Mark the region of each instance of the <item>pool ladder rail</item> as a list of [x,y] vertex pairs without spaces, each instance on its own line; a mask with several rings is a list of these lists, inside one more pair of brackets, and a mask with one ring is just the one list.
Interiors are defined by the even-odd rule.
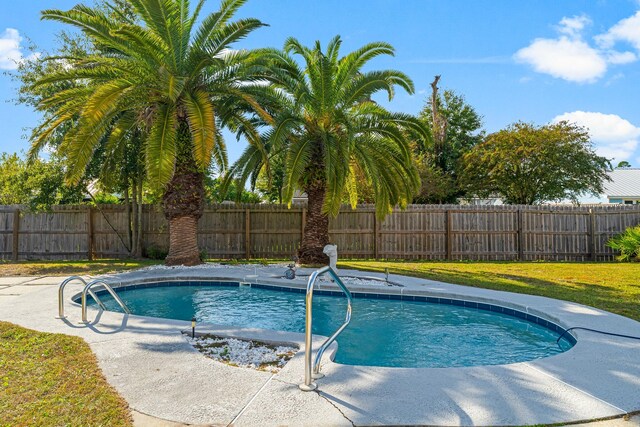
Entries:
[[71,276],[63,281],[59,286],[58,295],[58,301],[59,319],[65,319],[66,317],[64,313],[64,289],[67,284],[73,281],[80,281],[85,285],[81,294],[82,316],[82,323],[89,323],[87,319],[87,295],[91,296],[103,311],[107,308],[97,295],[92,289],[93,286],[100,284],[107,290],[126,314],[130,314],[130,311],[126,305],[109,284],[105,281],[101,279],[96,279],[87,283],[86,280],[79,276]]
[[[306,305],[305,316],[305,382],[298,387],[304,391],[312,391],[317,388],[317,384],[313,382],[313,379],[318,379],[324,376],[320,371],[320,363],[325,350],[331,345],[347,326],[350,323],[352,310],[352,296],[349,290],[344,284],[335,270],[329,266],[326,266],[317,270],[310,275],[307,285],[305,304]],[[342,290],[345,294],[347,299],[347,309],[344,323],[328,338],[319,347],[315,358],[312,363],[312,314],[313,292],[316,280],[320,275],[328,274]]]

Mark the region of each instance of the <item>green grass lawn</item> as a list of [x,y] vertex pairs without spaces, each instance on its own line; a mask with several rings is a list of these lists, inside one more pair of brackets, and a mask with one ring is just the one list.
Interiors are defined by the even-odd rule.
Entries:
[[104,259],[102,260],[88,261],[84,260],[80,261],[22,261],[16,262],[0,261],[0,276],[30,276],[53,275],[97,275],[140,268],[152,265],[162,264],[162,261],[152,260],[122,260]]
[[536,295],[581,303],[635,319],[640,321],[640,263],[576,263],[544,262],[437,262],[415,261],[364,261],[354,260],[340,262],[339,267],[381,272],[388,268],[390,272],[405,275],[482,288]]
[[106,381],[99,368],[95,357],[86,343],[80,338],[60,334],[42,333],[27,329],[5,322],[0,322],[0,426],[128,426],[132,425],[127,404]]

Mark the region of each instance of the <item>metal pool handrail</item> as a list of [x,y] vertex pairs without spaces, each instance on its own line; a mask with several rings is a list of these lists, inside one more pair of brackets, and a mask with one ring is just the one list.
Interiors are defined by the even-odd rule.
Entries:
[[87,299],[86,297],[88,292],[96,300],[95,294],[91,291],[91,287],[97,284],[102,284],[126,314],[130,314],[130,310],[128,308],[125,304],[108,283],[100,279],[96,279],[87,284],[83,290],[81,298],[82,306],[82,320],[84,323],[88,323],[87,316]]
[[[300,384],[299,388],[304,391],[311,391],[316,389],[317,385],[311,379],[323,377],[320,371],[320,363],[322,356],[325,351],[348,325],[351,319],[352,305],[352,295],[340,278],[336,271],[329,266],[326,266],[317,270],[310,275],[307,285],[306,300],[305,331],[305,380],[304,384]],[[347,308],[345,321],[318,349],[314,362],[312,364],[312,312],[313,292],[315,283],[318,277],[328,273],[345,294],[347,298]]]
[[[70,276],[61,283],[59,287],[58,294],[58,299],[59,319],[65,319],[66,317],[64,314],[64,289],[67,284],[72,281],[77,280],[81,282],[86,286],[87,282],[82,277],[78,276]],[[92,290],[89,290],[89,293],[102,309],[107,309],[102,302]]]

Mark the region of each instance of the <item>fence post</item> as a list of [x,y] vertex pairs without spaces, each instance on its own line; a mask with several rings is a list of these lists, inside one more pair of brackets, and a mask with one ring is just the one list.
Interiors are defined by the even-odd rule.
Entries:
[[12,238],[13,236],[12,245],[12,257],[13,261],[18,261],[19,251],[19,240],[20,218],[20,210],[15,208],[13,217],[13,221]]
[[245,256],[247,260],[249,260],[251,256],[250,237],[250,209],[246,208],[248,209],[245,209]]
[[307,212],[307,208],[305,207],[304,206],[301,212],[301,235],[300,240],[301,238],[301,244],[304,237],[306,221]]
[[379,231],[379,223],[376,214],[375,210],[373,213],[373,222],[374,228],[373,230],[374,234],[373,238],[374,252],[374,259],[378,259],[379,257],[379,248],[380,244],[379,239],[380,235]]
[[93,214],[93,210],[90,206],[87,211],[87,257],[89,261],[93,261],[94,245],[94,231]]
[[596,226],[595,213],[590,207],[589,212],[589,232],[590,254],[590,258],[593,262],[597,260],[596,235],[595,230]]
[[446,259],[451,261],[452,257],[452,224],[451,211],[447,209],[446,211],[446,221],[445,219],[446,225]]
[[518,258],[519,262],[524,260],[524,247],[523,224],[523,212],[519,207],[517,210],[517,238]]

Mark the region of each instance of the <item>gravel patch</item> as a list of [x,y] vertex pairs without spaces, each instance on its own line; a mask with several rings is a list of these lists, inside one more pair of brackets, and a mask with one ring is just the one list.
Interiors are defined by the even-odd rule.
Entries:
[[190,344],[204,355],[227,365],[253,369],[275,373],[279,372],[282,367],[291,359],[298,350],[296,347],[280,345],[275,345],[253,340],[243,340],[231,338],[220,337],[213,335],[203,335],[192,338],[186,334],[187,340]]
[[175,266],[155,265],[142,268],[136,271],[172,270],[185,270],[190,271],[199,270],[238,269],[236,268],[251,269],[269,269],[271,268],[284,269],[288,268],[288,264],[271,264],[267,265],[261,264],[251,264],[235,263],[229,262],[231,263],[206,263],[194,266],[189,266],[179,265]]

